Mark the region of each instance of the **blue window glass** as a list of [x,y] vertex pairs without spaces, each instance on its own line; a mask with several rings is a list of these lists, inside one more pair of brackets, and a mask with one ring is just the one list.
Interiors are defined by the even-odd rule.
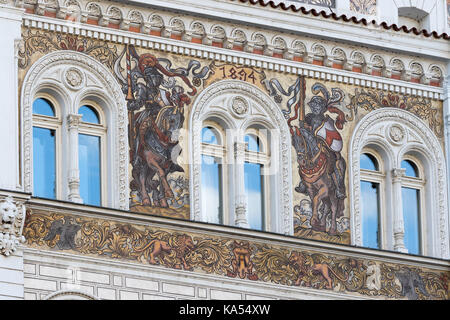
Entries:
[[361,200],[362,212],[362,223],[363,245],[365,247],[377,249],[381,248],[380,247],[379,230],[379,223],[380,225],[379,216],[379,191],[380,184],[366,181],[361,181],[361,194],[362,202]]
[[259,230],[263,230],[264,226],[264,215],[263,180],[262,169],[263,165],[255,163],[245,162],[244,165],[245,193],[246,191],[247,201],[248,221],[251,229]]
[[363,169],[374,171],[378,171],[379,169],[378,163],[374,156],[373,156],[369,154],[362,154],[360,157],[360,168]]
[[202,130],[202,142],[204,143],[217,145],[219,144],[219,140],[215,131],[212,127],[204,127]]
[[407,160],[403,160],[401,163],[401,167],[404,169],[406,169],[405,175],[409,177],[419,177],[418,170],[417,166],[411,161]]
[[420,191],[416,189],[409,188],[403,187],[402,190],[403,215],[404,221],[404,236],[405,246],[408,250],[408,253],[415,254],[420,254],[420,227],[419,229],[420,222],[419,218],[420,198]]
[[78,113],[83,116],[82,117],[81,121],[89,123],[99,124],[100,122],[98,114],[95,110],[95,109],[89,106],[82,106],[81,108],[80,106]]
[[260,141],[258,137],[253,135],[246,135],[244,140],[247,144],[247,150],[249,151],[260,152]]
[[101,206],[101,173],[100,150],[100,138],[101,137],[83,134],[79,134],[79,159],[80,181],[80,194],[85,204]]
[[37,127],[33,127],[33,192],[34,196],[38,197],[54,199],[56,198],[56,170],[55,147],[55,130]]
[[51,103],[46,99],[42,98],[37,98],[33,103],[33,114],[55,117],[55,112],[53,107]]
[[222,188],[222,166],[215,157],[204,155],[202,155],[201,179],[202,205],[202,212],[204,212],[206,216],[206,221],[211,223],[222,224],[223,222],[223,211]]

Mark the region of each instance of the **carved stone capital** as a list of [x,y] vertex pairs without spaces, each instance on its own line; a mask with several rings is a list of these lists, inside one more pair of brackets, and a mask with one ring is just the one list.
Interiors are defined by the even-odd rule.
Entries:
[[19,201],[14,200],[11,196],[8,196],[0,201],[0,213],[1,217],[0,232],[0,253],[3,255],[8,256],[16,250],[19,244],[24,242],[25,238],[22,236],[22,232],[24,224],[25,218],[25,207],[23,203]]
[[405,176],[406,170],[407,169],[399,168],[394,168],[392,171],[392,175],[393,181],[394,183],[398,182]]
[[82,117],[82,115],[76,114],[69,114],[67,117],[68,127],[69,125],[69,130],[78,128]]

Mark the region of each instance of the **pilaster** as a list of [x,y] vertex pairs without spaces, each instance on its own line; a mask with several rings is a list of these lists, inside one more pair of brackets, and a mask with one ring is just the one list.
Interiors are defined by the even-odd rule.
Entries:
[[0,157],[0,189],[21,191],[22,185],[20,170],[21,166],[20,162],[21,160],[19,147],[20,143],[19,139],[21,130],[19,122],[18,93],[18,78],[16,53],[18,48],[18,41],[21,37],[21,30],[22,18],[25,11],[24,9],[13,8],[5,5],[0,5],[0,28],[3,30],[0,38],[0,69],[2,73],[0,80],[0,91],[2,114],[0,118],[0,150],[2,150],[2,157]]

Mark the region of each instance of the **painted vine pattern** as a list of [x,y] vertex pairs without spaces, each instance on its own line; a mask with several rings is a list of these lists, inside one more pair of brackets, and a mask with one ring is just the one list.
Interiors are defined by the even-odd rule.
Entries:
[[402,265],[397,265],[342,256],[332,256],[317,252],[279,247],[261,243],[223,237],[217,237],[157,228],[127,224],[42,211],[32,212],[28,209],[24,230],[24,234],[28,245],[52,250],[69,250],[75,253],[93,255],[114,259],[122,259],[145,264],[163,266],[169,268],[211,274],[233,278],[267,282],[289,286],[297,286],[376,297],[398,299],[448,299],[448,273],[434,272]]

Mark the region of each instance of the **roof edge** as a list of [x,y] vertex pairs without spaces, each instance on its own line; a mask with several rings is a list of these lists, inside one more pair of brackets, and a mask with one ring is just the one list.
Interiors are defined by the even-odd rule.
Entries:
[[331,18],[337,21],[341,20],[345,22],[352,22],[356,24],[360,24],[367,26],[371,24],[375,26],[380,26],[387,30],[402,31],[407,34],[411,33],[418,36],[422,35],[426,37],[432,37],[436,39],[450,40],[450,36],[446,33],[439,34],[435,31],[430,32],[425,29],[419,30],[415,27],[409,28],[405,25],[401,26],[394,24],[389,25],[385,22],[378,23],[376,20],[368,20],[364,18],[359,19],[354,16],[350,17],[344,14],[338,16],[336,13],[328,13],[323,10],[318,11],[314,8],[310,9],[306,9],[305,7],[301,6],[297,8],[293,4],[287,5],[282,2],[277,4],[271,0],[267,2],[263,0],[229,0],[232,1],[237,1],[243,3],[248,3],[252,5],[260,5],[264,7],[269,6],[274,9],[280,8],[286,11],[299,12],[306,15],[312,15],[315,17],[321,16],[327,19]]

